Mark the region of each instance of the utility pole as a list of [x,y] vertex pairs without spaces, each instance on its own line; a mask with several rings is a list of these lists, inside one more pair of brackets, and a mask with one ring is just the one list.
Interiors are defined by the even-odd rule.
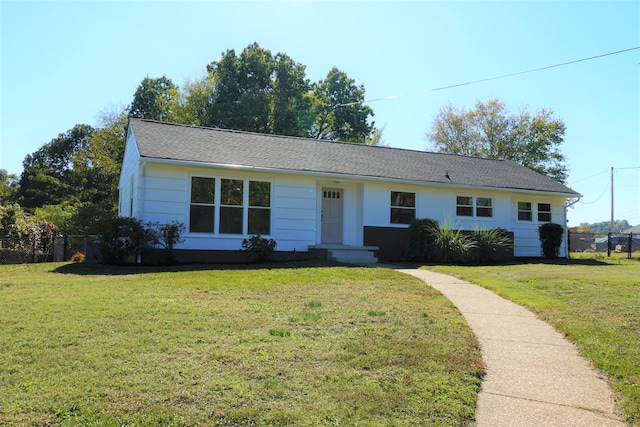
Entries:
[[611,215],[610,232],[613,233],[614,231],[614,167],[611,167]]

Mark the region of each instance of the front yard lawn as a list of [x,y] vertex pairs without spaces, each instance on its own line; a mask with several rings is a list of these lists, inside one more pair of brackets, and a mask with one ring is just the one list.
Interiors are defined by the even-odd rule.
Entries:
[[293,264],[261,268],[181,267],[173,268],[113,267],[65,264],[0,265],[0,425],[123,426],[261,425],[444,426],[472,424],[483,368],[475,337],[451,302],[416,278],[385,269],[334,267]]

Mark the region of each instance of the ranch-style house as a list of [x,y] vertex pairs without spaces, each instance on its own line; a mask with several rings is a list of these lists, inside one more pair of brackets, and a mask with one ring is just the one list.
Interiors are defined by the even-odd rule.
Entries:
[[[176,220],[185,224],[184,242],[176,248],[178,261],[224,262],[242,259],[241,244],[243,239],[256,234],[277,241],[276,255],[280,259],[304,258],[316,254],[347,262],[397,261],[405,259],[408,240],[408,225],[415,218],[428,218],[450,223],[462,230],[504,228],[513,234],[513,254],[517,257],[541,257],[538,226],[551,221],[567,227],[566,206],[568,201],[581,197],[574,190],[512,161],[484,159],[447,154],[293,137],[279,136],[167,123],[131,118],[129,125],[119,187],[119,214],[147,221],[166,223]],[[566,232],[560,256],[567,255]]]

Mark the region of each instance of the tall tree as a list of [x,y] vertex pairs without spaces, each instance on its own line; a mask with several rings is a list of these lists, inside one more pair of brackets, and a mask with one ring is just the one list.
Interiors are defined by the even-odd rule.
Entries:
[[47,143],[35,152],[26,156],[23,162],[23,171],[19,182],[18,198],[22,207],[30,209],[49,204],[57,204],[63,201],[70,194],[74,194],[77,189],[74,185],[74,175],[80,166],[76,154],[87,146],[96,129],[88,125],[80,124],[70,130]]
[[524,108],[516,115],[510,114],[502,101],[495,99],[484,103],[477,101],[474,110],[459,109],[449,104],[442,108],[436,116],[427,137],[436,151],[485,158],[512,160],[562,183],[566,181],[568,174],[568,168],[560,148],[563,141],[566,127],[563,121],[554,117],[551,110],[543,109],[532,115]]
[[373,116],[373,111],[370,107],[363,105],[365,89],[363,85],[356,85],[355,80],[348,77],[345,72],[333,66],[326,78],[313,86],[315,121],[308,135],[313,138],[365,143],[370,136],[374,129],[374,123],[368,123],[369,116]]
[[175,121],[175,115],[172,107],[175,105],[175,99],[180,95],[177,87],[166,75],[159,78],[153,78],[145,77],[139,85],[134,95],[134,98],[129,109],[129,114],[131,117],[142,118],[161,121]]
[[307,95],[309,91],[309,82],[305,75],[305,66],[296,62],[285,54],[280,53],[275,56],[273,113],[271,133],[279,135],[298,136],[303,136],[313,120],[310,113],[311,104]]
[[24,169],[19,184],[18,195],[21,205],[30,212],[35,211],[40,219],[55,223],[65,231],[77,233],[92,233],[96,231],[95,225],[103,218],[115,216],[117,212],[117,187],[124,150],[127,117],[125,112],[103,114],[99,129],[86,125],[78,125],[46,144],[33,154],[27,155],[23,163]]
[[274,71],[275,63],[272,53],[255,43],[248,46],[237,57],[233,49],[227,50],[219,61],[213,62],[207,66],[207,70],[211,76],[214,84],[211,104],[209,109],[208,126],[215,126],[232,129],[265,133],[269,132],[271,106],[271,95],[273,90],[272,77]]
[[7,204],[12,203],[16,201],[16,195],[18,188],[18,177],[14,174],[10,174],[4,169],[0,169],[0,204]]

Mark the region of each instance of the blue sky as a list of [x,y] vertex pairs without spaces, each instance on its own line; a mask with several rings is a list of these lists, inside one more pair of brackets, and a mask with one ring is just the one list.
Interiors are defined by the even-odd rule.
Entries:
[[640,225],[640,49],[547,70],[440,91],[428,90],[557,64],[640,46],[640,1],[435,2],[431,1],[256,1],[207,1],[185,2],[155,1],[0,1],[1,74],[0,97],[0,168],[19,175],[23,158],[78,123],[97,125],[100,113],[126,107],[142,78],[166,75],[177,84],[202,76],[208,63],[220,59],[222,51],[233,48],[238,52],[254,41],[274,53],[283,52],[306,66],[307,78],[317,82],[335,65],[365,87],[367,100],[403,95],[370,103],[377,126],[383,128],[384,143],[394,147],[422,150],[429,148],[425,135],[439,109],[449,102],[458,107],[472,108],[477,100],[501,99],[514,114],[523,106],[531,112],[548,107],[568,125],[562,150],[571,168],[568,184],[585,197],[568,212],[570,225],[610,220],[610,168],[615,167],[615,217]]

